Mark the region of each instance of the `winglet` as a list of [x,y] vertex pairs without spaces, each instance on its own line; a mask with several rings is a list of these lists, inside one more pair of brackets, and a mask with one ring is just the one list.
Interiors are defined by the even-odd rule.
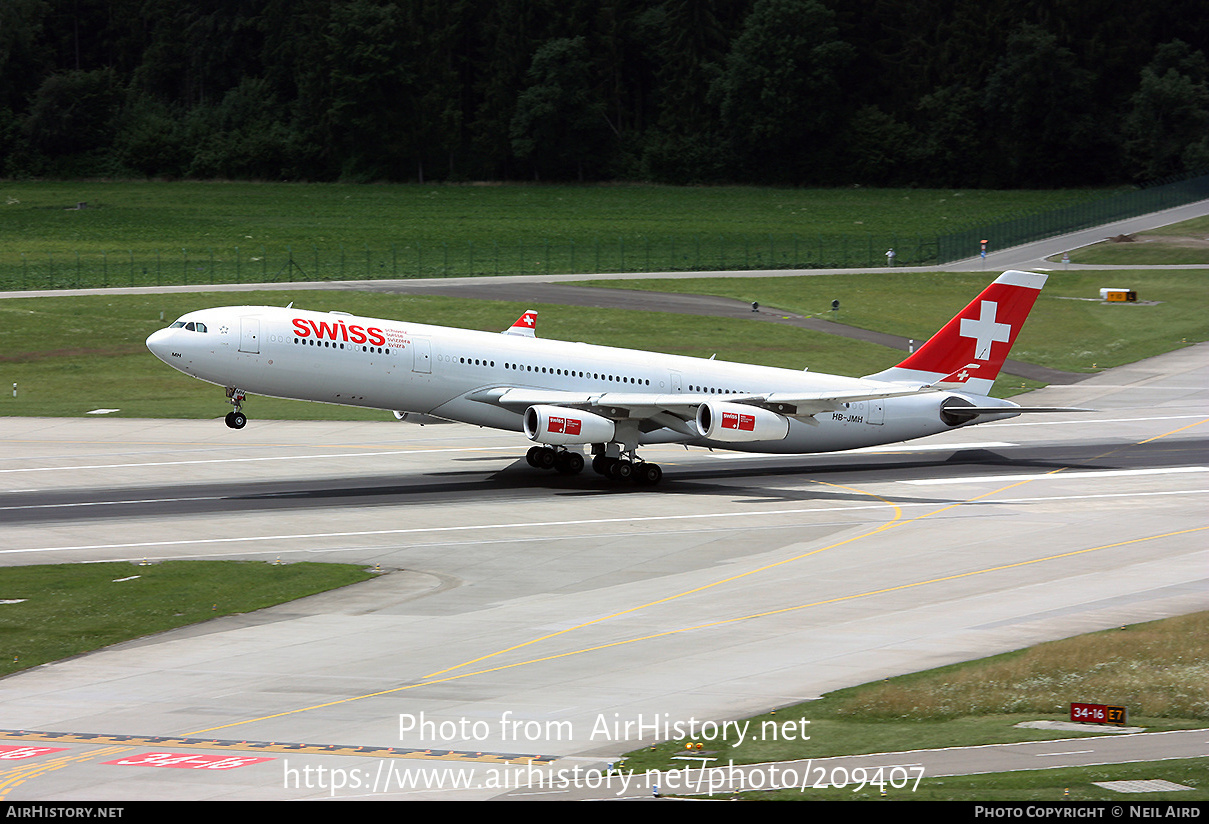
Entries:
[[536,323],[536,318],[537,312],[534,310],[526,310],[509,329],[505,330],[502,334],[516,335],[530,337],[535,337]]

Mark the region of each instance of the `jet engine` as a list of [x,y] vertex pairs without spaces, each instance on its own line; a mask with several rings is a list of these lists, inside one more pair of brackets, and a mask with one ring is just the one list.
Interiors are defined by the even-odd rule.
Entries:
[[534,442],[550,445],[607,443],[613,440],[615,432],[615,422],[595,414],[558,406],[536,405],[528,408],[524,413],[523,422],[525,435]]
[[785,439],[789,430],[789,418],[760,407],[722,402],[708,402],[700,405],[697,410],[696,425],[702,437],[718,441],[735,443]]

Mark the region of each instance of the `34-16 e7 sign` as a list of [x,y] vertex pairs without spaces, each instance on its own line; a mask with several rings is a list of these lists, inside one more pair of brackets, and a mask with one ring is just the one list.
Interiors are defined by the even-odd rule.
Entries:
[[1071,702],[1070,717],[1071,722],[1123,725],[1127,723],[1127,709],[1123,707],[1098,704],[1080,703]]

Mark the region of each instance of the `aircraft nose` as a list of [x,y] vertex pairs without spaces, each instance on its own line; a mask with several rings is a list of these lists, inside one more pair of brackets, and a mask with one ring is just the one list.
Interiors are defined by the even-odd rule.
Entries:
[[147,338],[146,343],[147,347],[156,357],[165,362],[169,362],[171,347],[171,340],[173,336],[172,329],[165,329],[157,330]]

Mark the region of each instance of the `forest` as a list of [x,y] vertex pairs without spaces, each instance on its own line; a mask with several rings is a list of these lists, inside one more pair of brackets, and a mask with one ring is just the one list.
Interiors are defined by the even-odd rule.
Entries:
[[0,178],[76,177],[333,181],[647,181],[680,184],[739,183],[798,186],[1059,187],[1135,184],[1209,167],[1209,19],[1202,0],[1159,0],[1138,4],[1099,0],[347,0],[4,0],[0,5]]

